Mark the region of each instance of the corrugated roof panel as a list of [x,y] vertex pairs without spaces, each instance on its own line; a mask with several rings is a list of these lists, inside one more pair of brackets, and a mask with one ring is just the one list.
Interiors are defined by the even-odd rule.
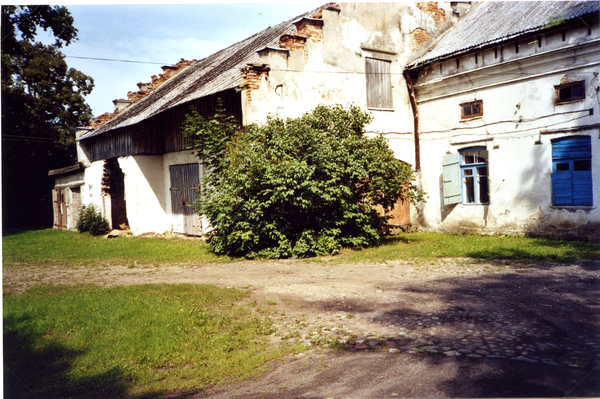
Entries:
[[478,5],[437,41],[428,52],[417,60],[411,63],[409,67],[422,64],[487,44],[511,38],[517,35],[542,29],[553,23],[567,21],[588,14],[600,12],[600,2],[593,1],[489,1]]
[[81,136],[79,140],[96,136],[112,130],[136,124],[170,108],[222,91],[240,86],[242,82],[241,69],[249,63],[256,63],[260,60],[257,51],[268,46],[279,47],[279,37],[283,34],[297,34],[296,29],[292,22],[306,15],[310,15],[317,10],[314,10],[267,29],[201,60],[197,61],[168,80],[154,91],[99,128]]

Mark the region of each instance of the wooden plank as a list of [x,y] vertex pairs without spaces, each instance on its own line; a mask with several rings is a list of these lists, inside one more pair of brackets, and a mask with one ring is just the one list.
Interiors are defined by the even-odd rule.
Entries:
[[367,103],[369,108],[382,109],[393,109],[393,104],[391,86],[390,63],[389,61],[367,58],[366,61],[366,75],[367,97]]
[[460,203],[462,200],[461,195],[460,172],[460,153],[455,153],[453,154],[447,154],[443,156],[443,185],[444,205],[450,205]]

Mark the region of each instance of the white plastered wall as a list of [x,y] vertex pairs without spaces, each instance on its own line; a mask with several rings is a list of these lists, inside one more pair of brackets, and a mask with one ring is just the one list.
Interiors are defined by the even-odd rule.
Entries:
[[[462,76],[449,68],[456,65],[455,60],[444,62],[441,68],[449,77],[445,79],[434,74],[441,69],[439,63],[431,67],[431,78],[422,76],[418,82],[421,149],[421,186],[429,195],[428,201],[420,209],[419,222],[423,229],[451,231],[472,229],[481,231],[511,233],[563,234],[600,231],[600,164],[597,160],[600,153],[600,110],[598,100],[598,75],[600,64],[596,44],[568,48],[583,39],[593,41],[585,29],[575,28],[567,32],[567,40],[557,45],[556,32],[545,37],[539,55],[533,56],[534,51],[519,51],[522,60],[511,53],[504,52],[505,59],[516,60],[511,64],[505,64],[505,68],[527,68],[527,76],[507,72],[493,56],[494,50],[487,50],[479,60],[490,58],[490,65],[497,64],[493,69],[483,70],[469,77],[467,69],[478,69],[473,61],[474,55],[461,57]],[[552,139],[577,135],[591,136],[592,166],[593,206],[581,207],[557,207],[552,205]],[[442,174],[442,155],[472,147],[485,147],[489,152],[488,166],[490,198],[490,205],[443,205]],[[555,103],[555,88],[562,81],[584,81],[586,90],[585,99],[562,104]],[[460,122],[460,104],[475,100],[483,100],[483,117]]]
[[128,220],[132,233],[139,234],[150,232],[166,232],[170,230],[166,209],[166,200],[164,194],[163,156],[146,156],[138,155],[119,158],[119,165],[124,173],[125,191],[125,198]]
[[85,183],[82,187],[82,204],[87,205],[94,204],[98,206],[102,209],[101,187],[101,183],[104,167],[104,160],[101,160],[90,163],[85,169],[84,175],[85,177]]
[[[339,3],[340,11],[328,9],[323,10],[322,37],[308,35],[304,49],[289,51],[262,51],[260,64],[267,64],[270,68],[268,76],[263,74],[259,89],[242,92],[242,106],[244,110],[244,124],[265,122],[268,114],[284,118],[297,117],[321,104],[328,105],[340,104],[344,106],[354,104],[371,113],[374,119],[365,129],[370,135],[384,134],[397,158],[414,166],[415,162],[413,127],[413,117],[406,83],[403,76],[404,67],[410,53],[411,35],[418,27],[432,34],[439,28],[431,15],[418,8],[414,3],[399,3],[365,3]],[[393,106],[393,110],[369,110],[367,106],[365,66],[367,57],[390,61]],[[452,19],[453,15],[449,2],[439,2],[438,6],[444,10],[447,18]]]

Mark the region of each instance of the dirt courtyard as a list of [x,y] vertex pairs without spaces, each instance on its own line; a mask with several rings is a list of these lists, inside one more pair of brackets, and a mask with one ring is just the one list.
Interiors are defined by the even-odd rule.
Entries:
[[[398,262],[342,264],[331,261],[247,261],[218,264],[190,264],[160,267],[140,265],[72,268],[47,266],[33,267],[8,267],[3,270],[4,293],[17,293],[35,285],[89,283],[104,286],[153,283],[197,283],[248,289],[256,300],[273,310],[272,319],[277,330],[271,337],[274,344],[288,344],[300,341],[312,347],[309,351],[269,366],[269,370],[261,378],[213,388],[196,397],[280,397],[340,398],[405,397],[529,397],[600,396],[599,368],[594,369],[600,362],[600,261],[580,261],[567,264],[548,264],[525,267],[507,262],[493,263],[473,263],[468,260],[447,259],[429,263]],[[332,342],[338,349],[328,349]]]

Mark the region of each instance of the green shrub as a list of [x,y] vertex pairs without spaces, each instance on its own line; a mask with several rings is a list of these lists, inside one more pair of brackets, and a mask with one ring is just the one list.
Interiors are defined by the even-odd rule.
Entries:
[[409,166],[396,160],[384,136],[365,138],[364,128],[373,118],[356,106],[344,107],[338,106],[320,106],[298,118],[284,120],[271,116],[264,125],[251,125],[241,130],[233,118],[220,111],[211,119],[204,119],[194,111],[185,119],[184,134],[209,173],[203,181],[200,199],[194,204],[197,210],[208,217],[214,229],[209,241],[215,253],[237,256],[273,258],[304,257],[337,253],[343,247],[364,247],[376,244],[380,241],[379,232],[385,231],[389,218],[382,216],[374,209],[378,206],[389,212],[398,200],[421,201],[424,196],[411,182],[414,178],[414,172]]
[[79,218],[76,227],[79,232],[90,232],[91,235],[95,236],[108,234],[110,230],[109,225],[105,218],[101,214],[97,206],[93,204],[89,205],[82,205]]

